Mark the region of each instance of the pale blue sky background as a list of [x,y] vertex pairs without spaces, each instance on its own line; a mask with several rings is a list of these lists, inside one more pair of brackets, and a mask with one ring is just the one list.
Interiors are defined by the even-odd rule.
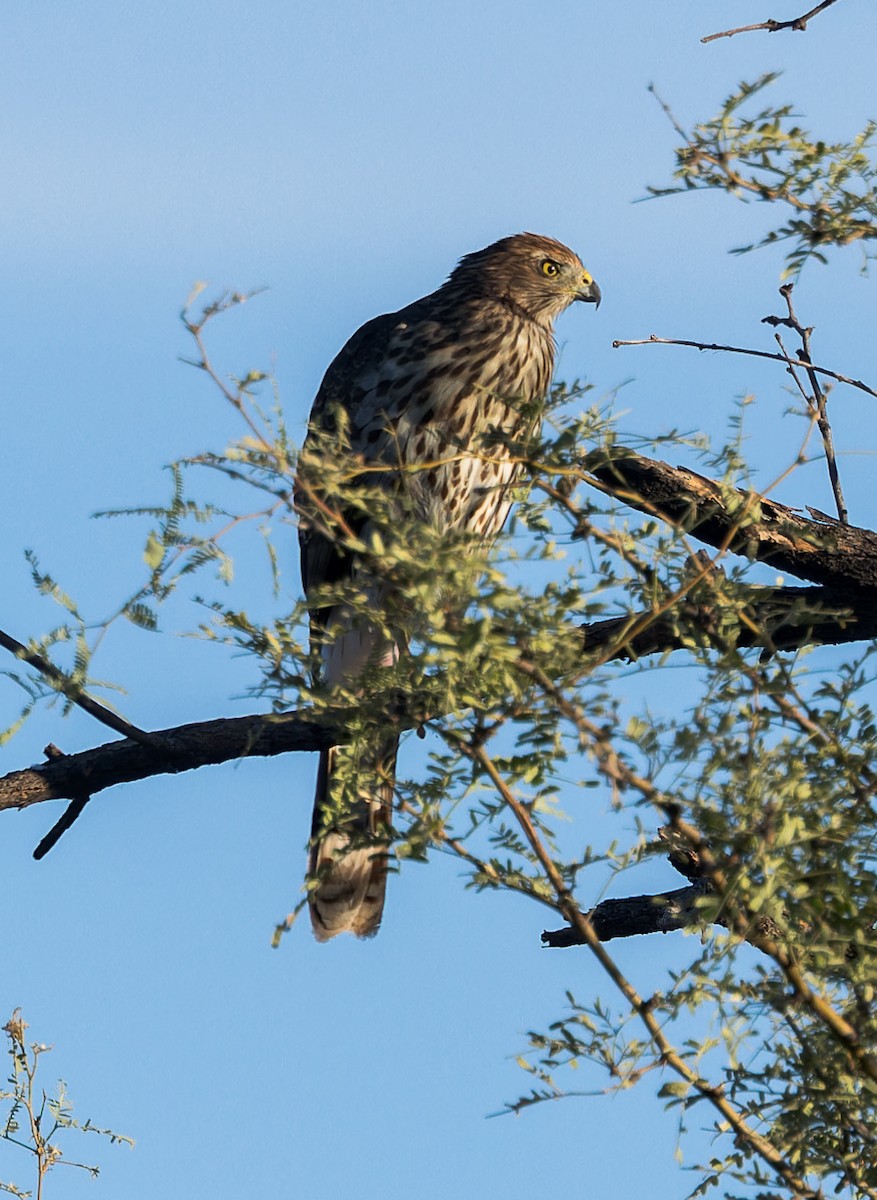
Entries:
[[[223,370],[274,367],[292,432],[299,434],[325,365],[359,323],[437,287],[460,255],[522,228],[552,234],[578,250],[604,289],[602,308],[568,314],[559,326],[564,377],[587,376],[602,394],[623,383],[628,426],[656,434],[676,425],[722,435],[734,397],[752,391],[760,398],[749,418],[752,457],[765,481],[798,445],[781,371],[753,361],[658,347],[612,351],[611,339],[663,334],[772,347],[759,318],[776,309],[780,255],[727,256],[765,227],[765,211],[704,194],[633,206],[648,183],[665,183],[672,168],[673,133],[645,86],[653,80],[684,123],[709,116],[740,79],[783,67],[773,97],[792,100],[825,139],[850,137],[877,109],[872,66],[877,24],[873,0],[844,0],[801,35],[749,35],[701,47],[698,36],[730,24],[797,15],[802,3],[589,0],[373,3],[54,3],[32,0],[0,14],[4,66],[0,82],[3,476],[1,626],[20,638],[53,625],[58,615],[33,595],[21,550],[29,546],[96,619],[140,577],[143,527],[88,520],[94,510],[165,499],[164,462],[226,441],[239,431],[208,382],[177,361],[188,349],[176,316],[193,282],[271,290],[216,328],[211,342]],[[674,1164],[674,1120],[660,1113],[650,1083],[613,1099],[576,1099],[513,1118],[484,1119],[527,1086],[514,1061],[527,1032],[563,1014],[565,987],[584,999],[609,991],[585,953],[541,952],[542,913],[514,899],[465,894],[452,863],[410,869],[392,881],[385,924],[376,942],[315,945],[303,924],[272,952],[269,933],[298,897],[315,764],[304,755],[151,780],[101,796],[43,863],[30,853],[61,808],[2,815],[5,923],[0,1018],[21,1004],[34,1036],[58,1045],[44,1069],[69,1080],[78,1113],[137,1137],[134,1153],[86,1141],[68,1153],[103,1165],[97,1185],[69,1170],[50,1179],[47,1197],[263,1196],[475,1197],[483,1194],[682,1197],[694,1183]],[[201,644],[126,630],[108,640],[97,670],[127,685],[126,715],[145,728],[253,710],[248,665]],[[856,250],[806,272],[797,295],[820,361],[873,381],[874,282],[860,278]],[[852,520],[873,524],[874,402],[847,390],[832,402]],[[53,712],[36,719],[0,755],[3,772],[37,761],[49,740],[71,752],[108,739],[94,722]],[[682,938],[619,946],[616,954],[645,993],[690,956]],[[822,465],[810,466],[782,488],[781,497],[831,510]],[[570,797],[587,840],[609,802]],[[26,1160],[0,1145],[0,1178],[30,1185]],[[258,607],[267,581],[256,566],[239,580],[241,603]],[[19,704],[15,689],[0,679],[3,724]],[[297,595],[297,554],[290,543],[283,587]],[[637,879],[637,890],[671,885],[670,869]],[[603,1087],[604,1079],[584,1073],[569,1086]],[[176,608],[169,631],[196,618]]]

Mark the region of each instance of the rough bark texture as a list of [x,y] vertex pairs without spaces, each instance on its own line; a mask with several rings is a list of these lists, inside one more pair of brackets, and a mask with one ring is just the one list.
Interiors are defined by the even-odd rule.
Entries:
[[[620,899],[607,899],[586,914],[602,943],[617,938],[671,931],[704,923],[696,905],[697,899],[709,890],[707,885],[701,882],[659,895],[645,895]],[[546,947],[563,948],[584,944],[585,939],[572,926],[552,931],[543,931],[541,941]]]
[[0,809],[22,808],[51,799],[78,799],[116,785],[164,773],[177,773],[216,763],[253,756],[272,756],[292,751],[318,750],[333,743],[331,730],[302,714],[292,713],[283,715],[267,714],[200,722],[157,731],[152,734],[155,744],[148,746],[125,738],[79,753],[67,755],[54,753],[46,763],[8,774],[0,780]]
[[[813,587],[753,587],[747,615],[753,628],[741,623],[731,638],[736,647],[759,645],[791,650],[807,644],[860,641],[877,637],[877,533],[840,524],[815,512],[811,517],[751,493],[727,488],[689,470],[633,455],[586,466],[595,485],[636,509],[655,515],[710,545],[757,560],[821,586]],[[47,763],[0,777],[0,809],[19,808],[53,799],[79,800],[109,787],[163,773],[176,773],[243,757],[318,750],[343,741],[344,714],[339,712],[333,727],[325,714],[320,720],[301,712],[206,721],[148,733],[146,743],[126,738],[76,754],[52,757]],[[672,619],[644,614],[595,622],[570,633],[581,638],[585,650],[602,650],[608,657],[627,658],[685,648],[691,642]],[[708,606],[690,611],[688,625],[699,628],[705,642],[710,642],[711,613]],[[399,712],[392,719],[400,729],[409,724]]]
[[840,523],[811,509],[809,518],[798,511],[750,492],[729,488],[689,470],[639,456],[633,455],[588,467],[590,474],[602,483],[611,494],[637,510],[653,515],[681,528],[703,542],[761,562],[805,580],[843,590],[864,589],[877,596],[877,534],[870,530]]
[[[746,614],[752,624],[740,624],[731,639],[735,648],[770,645],[775,650],[792,650],[815,644],[835,645],[877,638],[877,593],[815,586],[803,587],[752,588]],[[680,630],[678,621],[671,616],[652,617],[647,611],[623,617],[605,619],[580,626],[585,650],[609,650],[611,657],[634,659],[657,653],[686,648],[692,642]],[[690,616],[700,628],[705,643],[710,641],[709,629],[714,615],[708,606],[690,610]]]

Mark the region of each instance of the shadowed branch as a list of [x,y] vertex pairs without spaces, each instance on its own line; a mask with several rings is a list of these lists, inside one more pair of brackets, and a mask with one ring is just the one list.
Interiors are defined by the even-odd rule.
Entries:
[[[817,515],[810,517],[753,493],[726,488],[694,472],[632,454],[606,463],[589,462],[585,480],[631,506],[679,526],[706,544],[727,549],[823,587],[754,587],[735,634],[722,631],[721,648],[763,646],[771,650],[791,650],[810,644],[841,644],[877,637],[877,533]],[[0,809],[19,808],[54,799],[78,800],[111,787],[160,774],[172,774],[242,758],[318,750],[344,740],[345,712],[315,714],[300,710],[211,720],[133,735],[77,754],[54,756],[48,762],[0,777]],[[599,651],[604,659],[636,658],[690,646],[670,614],[655,616],[648,611],[568,628],[586,652]],[[707,645],[710,641],[711,615],[708,604],[691,611]],[[423,721],[408,718],[401,709],[389,715],[401,731]],[[19,642],[12,651],[22,659]]]

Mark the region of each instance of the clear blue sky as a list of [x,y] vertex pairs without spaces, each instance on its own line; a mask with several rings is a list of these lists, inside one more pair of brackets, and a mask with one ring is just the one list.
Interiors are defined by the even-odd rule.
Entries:
[[[389,3],[60,3],[32,0],[2,13],[0,256],[3,266],[3,522],[0,626],[23,638],[59,619],[32,591],[21,550],[29,546],[95,618],[138,579],[144,531],[134,524],[90,521],[93,511],[165,498],[164,462],[224,443],[239,430],[205,380],[177,361],[188,349],[176,316],[193,282],[270,290],[215,330],[215,357],[224,370],[274,367],[292,432],[300,433],[325,365],[359,323],[433,289],[462,254],[521,228],[552,234],[577,249],[604,289],[603,307],[563,318],[561,374],[588,377],[602,394],[624,382],[628,425],[656,434],[676,425],[722,435],[735,396],[756,392],[749,447],[763,478],[790,456],[800,430],[780,420],[788,402],[782,373],[756,362],[665,348],[612,351],[611,339],[657,334],[771,346],[759,318],[776,309],[779,255],[727,256],[765,227],[763,211],[700,194],[636,206],[631,203],[672,171],[673,133],[645,87],[653,80],[684,123],[709,116],[739,80],[782,67],[774,95],[792,100],[825,139],[850,137],[874,111],[874,0],[844,0],[801,35],[748,35],[702,47],[697,38],[726,24],[797,15],[803,2],[586,0]],[[57,1044],[44,1069],[69,1081],[78,1113],[138,1138],[135,1152],[86,1141],[68,1152],[103,1165],[99,1183],[57,1170],[46,1196],[151,1200],[158,1195],[424,1197],[545,1194],[683,1197],[693,1184],[674,1164],[674,1121],[660,1113],[649,1084],[613,1099],[584,1098],[493,1121],[484,1118],[527,1087],[514,1061],[527,1032],[563,1014],[565,987],[584,999],[609,989],[585,954],[540,951],[541,913],[514,899],[464,894],[455,866],[442,861],[392,879],[385,925],[375,942],[315,945],[303,923],[273,952],[269,933],[299,896],[315,764],[307,755],[150,780],[95,799],[73,832],[39,865],[30,852],[61,809],[44,806],[2,817],[5,923],[0,1019],[20,1004],[36,1038]],[[97,671],[128,686],[123,711],[142,728],[250,711],[248,666],[198,642],[126,631],[108,640]],[[820,359],[853,376],[873,377],[874,288],[853,252],[807,271],[797,293]],[[876,445],[874,401],[838,391],[833,412],[853,521],[873,523],[873,460],[853,453]],[[0,751],[3,772],[39,760],[48,741],[70,752],[108,739],[94,722],[52,710]],[[617,955],[645,992],[688,955],[682,937],[620,946]],[[831,509],[822,466],[808,467],[781,495]],[[26,1160],[0,1143],[0,1178],[30,1184]],[[257,570],[239,580],[242,602],[257,607],[266,581]],[[19,695],[0,678],[0,724],[12,719]],[[289,544],[285,596],[298,594],[297,553]],[[176,609],[170,633],[197,620]]]

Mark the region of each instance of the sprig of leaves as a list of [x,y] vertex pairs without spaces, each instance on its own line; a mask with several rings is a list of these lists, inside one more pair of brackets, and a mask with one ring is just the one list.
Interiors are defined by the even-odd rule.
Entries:
[[30,1154],[36,1171],[35,1190],[25,1190],[10,1182],[0,1181],[0,1191],[25,1200],[30,1197],[42,1200],[46,1177],[57,1166],[68,1166],[84,1170],[94,1179],[99,1175],[99,1167],[71,1160],[65,1157],[61,1142],[71,1130],[97,1134],[108,1139],[111,1144],[124,1144],[133,1148],[135,1142],[131,1138],[93,1124],[89,1118],[81,1122],[75,1115],[65,1082],[59,1080],[50,1094],[36,1083],[41,1058],[53,1048],[41,1043],[26,1043],[25,1032],[28,1027],[18,1009],[2,1029],[8,1039],[8,1052],[12,1063],[7,1089],[0,1090],[0,1101],[9,1105],[0,1129],[0,1139]]
[[789,216],[758,240],[731,251],[738,254],[782,242],[790,242],[782,278],[795,278],[811,258],[825,264],[827,249],[877,239],[877,168],[871,153],[877,126],[872,120],[849,142],[827,142],[801,127],[791,105],[767,105],[751,113],[752,101],[779,77],[777,73],[767,73],[751,83],[743,82],[724,102],[717,115],[686,132],[663,102],[659,101],[684,143],[676,149],[675,186],[646,188],[650,198],[697,190],[722,190],[742,200],[777,204],[791,211]]

